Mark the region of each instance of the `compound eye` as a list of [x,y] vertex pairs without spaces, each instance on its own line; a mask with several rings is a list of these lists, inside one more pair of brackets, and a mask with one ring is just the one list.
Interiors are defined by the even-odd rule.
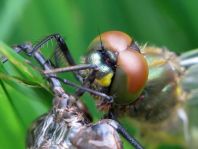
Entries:
[[136,93],[141,91],[144,87],[146,83],[148,76],[148,66],[146,61],[143,55],[136,51],[129,48],[129,50],[126,50],[120,53],[119,52],[118,61],[118,66],[122,69],[125,74],[126,72],[127,80],[127,86],[128,92],[132,93]]

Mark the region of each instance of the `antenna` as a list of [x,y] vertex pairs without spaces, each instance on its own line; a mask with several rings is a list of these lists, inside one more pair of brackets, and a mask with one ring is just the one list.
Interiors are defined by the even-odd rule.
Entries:
[[100,29],[98,26],[98,31],[100,39],[101,47],[103,51],[104,49],[104,47],[102,43],[102,39]]

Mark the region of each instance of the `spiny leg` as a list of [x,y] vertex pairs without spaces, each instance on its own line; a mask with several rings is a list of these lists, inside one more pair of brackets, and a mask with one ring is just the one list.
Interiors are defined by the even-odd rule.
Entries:
[[[32,49],[32,44],[30,43],[25,43],[27,44],[16,45],[12,47],[15,52],[18,53],[25,52],[26,54],[28,49]],[[9,60],[7,58],[3,56],[3,58],[2,56],[0,61],[3,63],[7,62]]]
[[[72,57],[68,47],[62,36],[59,34],[53,34],[51,35],[50,35],[46,37],[34,46],[31,52],[27,53],[30,55],[34,55],[34,53],[40,49],[40,48],[51,40],[54,39],[56,42],[58,46],[62,52],[67,61],[68,61],[69,65],[74,66],[72,65],[76,65],[75,61],[74,61],[73,57]],[[75,71],[74,74],[78,81],[79,80],[81,82],[82,82],[82,78],[79,72],[80,71]]]
[[104,98],[110,103],[114,102],[113,101],[113,98],[112,97],[100,92],[93,90],[89,88],[87,88],[83,86],[81,86],[69,81],[69,80],[64,79],[54,76],[49,76],[49,78],[54,78],[62,82],[63,82],[63,83],[68,85],[79,89],[83,91],[84,92],[88,92],[97,96],[103,97]]
[[118,134],[119,133],[131,144],[137,149],[143,149],[143,148],[139,142],[132,136],[127,132],[125,128],[121,125],[111,110],[110,110],[105,118],[108,118],[114,120],[116,122],[116,126],[113,127],[117,130]]
[[[51,39],[55,40],[58,46],[63,54],[69,65],[74,66],[72,65],[76,65],[76,64],[72,56],[66,43],[60,34],[54,34],[50,35],[46,37],[35,45],[33,47],[32,44],[27,43],[18,45],[13,48],[17,53],[24,52],[28,55],[30,56],[34,55],[34,53],[38,51],[42,46],[43,48],[43,45],[47,44]],[[75,71],[74,74],[78,81],[82,82],[82,78],[83,79],[80,74],[79,71]],[[7,58],[3,57],[2,59],[1,57],[1,60],[3,63],[7,61]]]
[[[83,82],[82,86],[85,87],[89,87],[90,89],[91,82],[92,84],[95,79],[96,74],[97,70],[96,69],[94,70],[93,68],[93,70]],[[75,94],[77,97],[81,97],[85,92],[84,90],[79,89],[77,90],[76,90]]]
[[143,148],[139,142],[132,136],[129,134],[128,133],[124,127],[119,124],[118,124],[116,129],[118,133],[119,133],[131,144],[137,149],[143,149]]
[[66,67],[56,68],[50,70],[46,70],[42,72],[45,74],[51,74],[56,73],[67,72],[76,71],[88,69],[95,69],[98,67],[96,65],[90,64],[79,64],[81,65],[70,66]]

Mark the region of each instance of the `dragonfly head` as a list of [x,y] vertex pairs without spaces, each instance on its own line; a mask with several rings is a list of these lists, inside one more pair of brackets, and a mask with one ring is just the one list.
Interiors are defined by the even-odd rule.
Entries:
[[93,64],[98,66],[98,70],[95,77],[94,85],[97,86],[96,89],[106,93],[106,94],[115,96],[114,101],[119,104],[126,104],[131,103],[137,99],[142,91],[146,83],[148,76],[148,66],[146,61],[144,57],[140,52],[139,48],[133,39],[128,35],[122,32],[118,31],[110,31],[101,34],[94,39],[91,43],[89,47],[89,51],[84,61],[87,63]]

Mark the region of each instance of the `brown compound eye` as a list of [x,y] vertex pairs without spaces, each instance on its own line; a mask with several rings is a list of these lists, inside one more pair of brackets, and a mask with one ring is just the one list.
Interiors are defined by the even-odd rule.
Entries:
[[[116,96],[114,101],[118,103],[125,104],[131,103],[137,99],[140,95],[146,83],[148,76],[148,66],[146,61],[144,57],[141,53],[139,47],[131,37],[125,33],[118,31],[110,31],[101,34],[95,38],[89,46],[89,50],[92,51],[92,55],[96,54],[99,49],[103,53],[97,57],[98,59],[94,58],[91,62],[95,64],[99,67],[103,65],[107,66],[109,71],[104,73],[102,69],[100,74],[102,74],[101,80],[108,83],[108,85],[104,87],[109,87],[109,92],[108,94]],[[114,65],[108,65],[112,63]],[[110,75],[112,77],[106,77]],[[113,53],[112,55],[109,53]]]
[[131,44],[133,42],[131,37],[125,33],[118,31],[110,31],[103,33],[95,38],[92,42],[91,45],[95,46],[98,43],[102,42],[102,43],[104,47],[104,48],[109,50],[113,51],[117,52],[116,51],[120,52],[128,48]]
[[134,93],[138,92],[143,89],[146,83],[148,76],[148,66],[146,61],[143,55],[140,53],[136,51],[130,49],[124,51],[119,54],[117,64],[120,68],[121,69],[122,69],[125,74],[126,72],[127,80],[127,84],[128,92]]

